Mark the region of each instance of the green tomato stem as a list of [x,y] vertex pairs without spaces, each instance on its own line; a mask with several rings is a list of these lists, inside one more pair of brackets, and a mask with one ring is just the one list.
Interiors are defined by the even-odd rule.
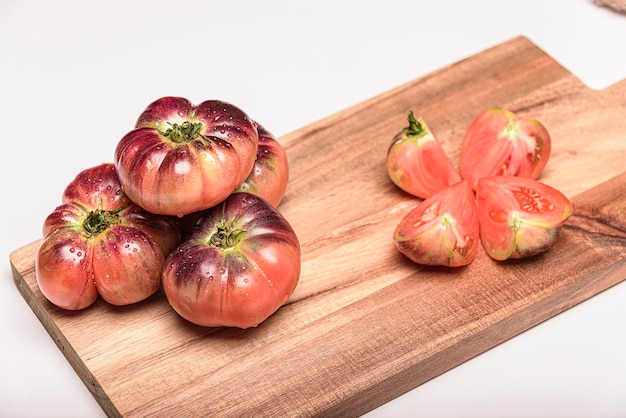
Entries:
[[190,142],[198,137],[205,138],[200,132],[201,127],[202,129],[203,124],[199,122],[195,123],[186,121],[181,124],[166,122],[170,127],[164,131],[158,130],[159,134],[169,138],[171,140],[176,143],[181,143]]
[[414,116],[414,114],[412,110],[408,112],[408,120],[409,124],[407,128],[407,135],[412,136],[421,136],[424,132],[425,128],[423,124],[418,121]]
[[87,217],[83,223],[83,227],[89,236],[96,236],[112,225],[119,223],[119,213],[129,205],[127,204],[115,210],[107,210],[99,209],[90,211]]
[[231,222],[220,222],[216,227],[216,231],[210,236],[208,241],[210,245],[225,250],[233,249],[238,243],[240,241],[245,230],[239,228],[235,228]]

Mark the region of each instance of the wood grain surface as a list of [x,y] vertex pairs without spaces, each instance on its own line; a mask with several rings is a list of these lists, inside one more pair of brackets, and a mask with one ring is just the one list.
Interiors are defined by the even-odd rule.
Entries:
[[[280,138],[289,156],[291,178],[280,210],[298,233],[302,246],[303,265],[300,283],[287,304],[256,329],[199,328],[184,321],[173,312],[161,292],[136,306],[113,307],[100,300],[84,312],[66,313],[47,302],[37,288],[33,261],[39,240],[16,250],[10,255],[16,286],[108,416],[358,416],[625,279],[626,271],[626,85],[624,81],[602,91],[592,91],[529,40],[521,36],[361,103]],[[507,262],[493,262],[481,248],[474,262],[465,268],[451,269],[415,266],[395,250],[391,236],[398,221],[420,201],[394,187],[385,172],[385,152],[394,134],[405,125],[409,108],[424,118],[457,165],[462,134],[474,116],[490,106],[503,106],[522,116],[541,120],[552,134],[553,154],[540,180],[561,190],[574,201],[574,212],[552,250],[531,259]]]

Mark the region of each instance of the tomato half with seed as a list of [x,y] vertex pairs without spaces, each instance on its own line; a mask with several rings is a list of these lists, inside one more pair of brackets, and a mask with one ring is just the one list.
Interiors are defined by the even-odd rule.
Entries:
[[238,192],[242,191],[251,193],[259,196],[265,199],[275,207],[279,205],[282,200],[287,186],[289,174],[289,169],[287,157],[285,150],[274,136],[261,125],[257,125],[258,135],[258,147],[256,159],[252,170],[248,178],[234,191]]
[[120,140],[115,150],[115,163],[124,191],[136,204],[153,213],[180,216],[209,208],[223,201],[248,177],[254,164],[258,145],[258,133],[255,123],[237,106],[218,100],[207,100],[195,106],[187,99],[178,97],[163,97],[150,104],[139,117],[135,127]]
[[67,310],[78,310],[92,305],[99,296],[113,305],[128,305],[145,299],[157,291],[161,282],[161,272],[166,257],[180,242],[178,219],[149,213],[135,204],[123,193],[113,164],[106,163],[83,171],[66,187],[62,197],[62,203],[46,218],[43,228],[44,238],[38,250],[35,262],[36,278],[42,294],[52,303]]
[[180,316],[195,324],[209,327],[226,326],[244,328],[255,327],[270,316],[286,302],[298,283],[301,263],[299,242],[295,232],[285,218],[267,201],[246,191],[233,194],[222,203],[201,214],[187,239],[168,257],[163,272],[163,287],[169,303]]
[[471,122],[462,140],[460,159],[460,171],[463,178],[469,181],[471,187],[475,190],[481,177],[501,175],[506,176],[519,176],[537,179],[547,163],[551,152],[551,138],[546,128],[539,121],[532,119],[519,119],[514,113],[502,108],[497,107],[483,111]]
[[409,124],[398,132],[393,139],[387,152],[386,163],[387,172],[393,183],[403,190],[417,197],[426,198],[461,180],[460,176],[440,143],[422,118],[416,119],[411,110],[408,115]]
[[480,237],[487,253],[496,260],[528,257],[544,252],[555,243],[560,229],[573,212],[572,203],[563,193],[545,184],[530,178],[494,176],[479,179],[476,195],[480,227]]
[[475,257],[479,243],[479,231],[478,218],[474,195],[467,181],[462,181],[448,187],[424,200],[404,217],[397,226],[393,235],[394,242],[398,250],[416,263],[426,265],[457,267],[469,264]]

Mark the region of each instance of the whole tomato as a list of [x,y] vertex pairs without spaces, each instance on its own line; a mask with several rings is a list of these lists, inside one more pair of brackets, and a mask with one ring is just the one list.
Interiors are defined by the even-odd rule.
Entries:
[[66,187],[62,197],[62,203],[46,218],[43,228],[44,238],[36,256],[35,265],[37,282],[42,293],[51,303],[68,310],[78,310],[88,307],[101,295],[104,300],[115,305],[125,305],[141,301],[156,292],[160,286],[161,272],[166,256],[180,243],[179,221],[175,218],[151,214],[135,204],[123,193],[113,164],[106,163],[83,171]]
[[250,174],[255,161],[258,144],[258,135],[255,123],[239,108],[223,101],[207,100],[195,106],[187,99],[178,97],[163,97],[150,104],[139,117],[135,128],[122,138],[115,149],[115,163],[124,192],[138,205],[153,213],[179,216],[203,210],[218,204],[231,194]]
[[425,199],[451,185],[459,182],[461,178],[442,146],[423,119],[416,119],[411,110],[408,115],[408,125],[399,131],[394,137],[388,149],[386,160],[386,170],[393,183],[403,190],[415,196]]
[[474,195],[467,181],[463,180],[436,193],[424,200],[404,217],[397,226],[393,235],[396,248],[410,259],[419,264],[440,266],[459,267],[469,264],[475,257],[479,243],[479,223]]
[[471,123],[466,131],[462,141],[460,159],[460,171],[463,178],[469,181],[472,188],[476,190],[480,178],[499,175],[506,176],[517,176],[537,179],[547,163],[551,152],[551,139],[547,130],[539,121],[532,119],[519,119],[514,113],[502,108],[491,108],[480,113]]
[[288,183],[289,171],[287,156],[285,150],[272,134],[259,124],[257,128],[259,134],[257,156],[252,171],[248,177],[236,190],[238,192],[242,191],[251,193],[259,196],[265,199],[275,207],[279,205],[284,195]]
[[163,271],[163,288],[169,303],[178,314],[190,322],[206,327],[227,326],[245,328],[257,326],[286,302],[298,283],[301,264],[300,246],[296,234],[285,218],[267,201],[246,191],[233,194],[220,204],[202,213],[187,239],[168,256]]
[[559,191],[545,184],[530,178],[510,176],[494,176],[479,179],[476,194],[481,240],[486,251],[494,260],[529,257],[545,251],[553,245],[562,226],[574,211],[571,201]]

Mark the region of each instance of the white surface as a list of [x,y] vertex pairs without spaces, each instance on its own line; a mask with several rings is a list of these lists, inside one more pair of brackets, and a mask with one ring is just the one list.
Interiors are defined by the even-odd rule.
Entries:
[[[279,136],[523,33],[590,86],[601,89],[626,77],[626,17],[594,5],[591,0],[459,1],[312,1],[308,2],[264,1],[109,1],[105,2],[4,0],[0,4],[0,112],[4,147],[0,155],[3,198],[1,251],[6,260],[0,267],[0,417],[79,417],[104,415],[101,409],[15,288],[7,259],[10,252],[39,238],[43,220],[58,203],[63,188],[80,170],[112,159],[114,147],[146,104],[163,95],[182,95],[195,102],[215,97],[237,104]],[[625,282],[536,327],[371,412],[370,416],[485,417],[626,417],[626,343],[624,339],[626,288]]]

